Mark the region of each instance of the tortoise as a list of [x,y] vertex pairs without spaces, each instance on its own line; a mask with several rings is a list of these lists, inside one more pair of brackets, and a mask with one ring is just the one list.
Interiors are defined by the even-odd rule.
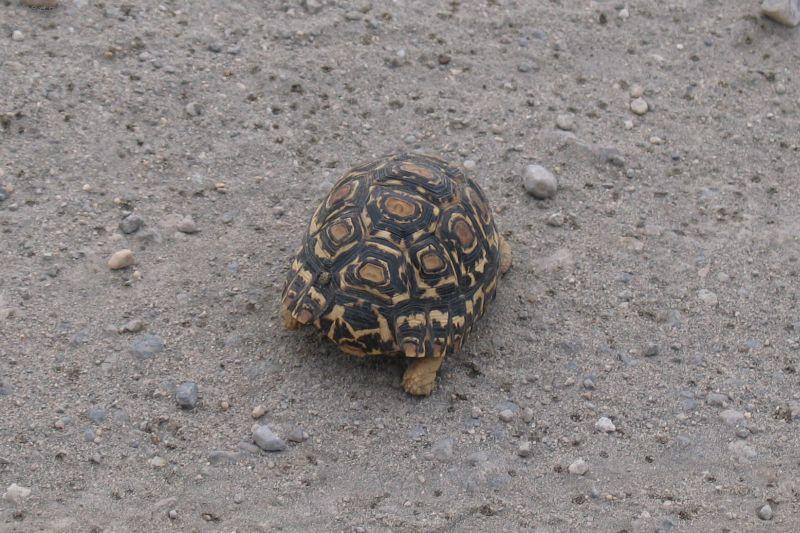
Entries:
[[498,278],[511,267],[510,247],[497,230],[487,200],[480,187],[457,167],[433,156],[399,153],[356,166],[339,179],[315,211],[290,270],[282,294],[281,315],[288,330],[312,323],[344,352],[355,356],[400,354],[414,359],[403,375],[403,388],[412,395],[428,395],[433,390],[437,373],[445,356],[458,350],[495,295]]

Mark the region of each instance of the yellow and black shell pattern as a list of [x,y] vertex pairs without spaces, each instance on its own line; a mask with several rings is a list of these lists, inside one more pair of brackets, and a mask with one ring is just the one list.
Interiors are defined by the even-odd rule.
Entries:
[[297,326],[312,323],[347,353],[358,355],[403,354],[409,357],[441,357],[460,348],[466,336],[494,298],[500,271],[500,240],[486,198],[478,185],[459,169],[437,158],[416,154],[397,154],[355,167],[339,179],[312,217],[301,247],[293,261],[282,296],[282,312],[287,322]]

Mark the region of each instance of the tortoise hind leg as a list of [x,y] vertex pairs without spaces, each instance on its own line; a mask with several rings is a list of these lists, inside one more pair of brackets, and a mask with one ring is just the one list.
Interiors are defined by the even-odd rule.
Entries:
[[500,265],[500,270],[501,274],[505,274],[509,271],[512,266],[512,255],[511,248],[506,239],[502,235],[498,235],[499,239]]
[[419,395],[426,396],[430,394],[434,387],[437,373],[445,357],[441,356],[439,357],[425,357],[414,360],[404,373],[403,382],[403,387],[406,392],[412,395]]

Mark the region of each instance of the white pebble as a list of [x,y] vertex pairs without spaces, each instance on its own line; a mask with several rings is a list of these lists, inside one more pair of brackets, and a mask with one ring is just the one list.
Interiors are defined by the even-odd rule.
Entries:
[[531,443],[528,441],[524,441],[520,443],[518,448],[517,453],[520,457],[527,457],[531,455]]
[[163,458],[159,456],[155,456],[148,460],[148,462],[152,467],[157,468],[162,468],[167,465],[167,461]]
[[609,433],[616,431],[616,427],[610,419],[606,417],[601,417],[595,424],[595,429],[602,432]]
[[471,170],[475,169],[476,165],[476,161],[469,159],[465,160],[464,159],[463,165],[466,170]]
[[644,89],[641,85],[637,84],[632,86],[630,90],[630,94],[631,98],[638,98],[642,97],[644,93]]
[[571,131],[574,129],[575,125],[574,115],[570,114],[559,114],[556,119],[556,124],[559,129],[566,131]]
[[550,171],[541,165],[528,165],[525,170],[524,183],[524,187],[527,193],[538,199],[547,199],[553,197],[556,193],[558,188],[558,184],[556,179]]
[[638,115],[643,115],[648,112],[649,107],[646,101],[642,98],[636,98],[631,102],[630,107],[631,111]]
[[589,466],[587,462],[583,458],[579,458],[573,462],[569,465],[568,469],[570,473],[575,475],[582,476],[588,472]]
[[14,30],[11,34],[11,39],[15,41],[20,41],[24,39],[25,38],[25,34],[18,30]]
[[3,496],[4,500],[10,503],[17,504],[21,503],[23,500],[30,496],[31,492],[31,489],[23,486],[17,485],[16,483],[12,483],[7,489]]

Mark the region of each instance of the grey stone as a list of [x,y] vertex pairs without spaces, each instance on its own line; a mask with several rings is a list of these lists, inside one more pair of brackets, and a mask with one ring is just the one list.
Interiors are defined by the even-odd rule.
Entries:
[[730,426],[736,426],[745,423],[745,418],[743,413],[739,411],[731,409],[727,409],[719,413],[720,418],[724,421],[724,423]]
[[745,440],[735,440],[728,444],[727,448],[734,456],[740,460],[747,460],[755,458],[757,454],[754,449],[747,444]]
[[571,474],[582,476],[588,472],[589,466],[587,462],[582,458],[578,458],[569,465],[568,470]]
[[556,179],[550,171],[541,165],[528,165],[525,170],[523,184],[526,192],[535,198],[540,199],[545,199],[552,198],[556,193],[558,188],[558,184]]
[[758,518],[764,521],[768,521],[772,520],[774,515],[772,507],[769,503],[765,503],[764,505],[759,508],[757,514]]
[[215,450],[209,453],[208,459],[209,463],[213,465],[228,464],[232,464],[237,462],[239,458],[239,454],[232,452],[219,450]]
[[143,223],[143,219],[139,215],[135,214],[130,214],[121,220],[119,224],[119,228],[123,233],[127,234],[131,234],[137,231],[142,227]]
[[528,441],[524,441],[519,444],[517,452],[518,455],[523,458],[531,456],[532,450],[531,443]]
[[131,344],[132,351],[137,358],[142,360],[150,358],[164,350],[165,344],[161,338],[155,335],[149,334],[143,334],[134,338]]
[[269,426],[265,425],[258,425],[253,432],[253,439],[257,446],[265,451],[272,452],[277,452],[285,450],[287,447],[286,443],[271,430]]
[[706,402],[708,405],[720,407],[726,407],[728,399],[727,395],[718,393],[709,393],[706,397]]
[[570,131],[574,130],[575,124],[574,114],[568,113],[566,114],[559,114],[556,119],[556,124],[559,129],[566,131]]
[[193,117],[200,116],[202,113],[202,106],[198,103],[193,101],[188,103],[185,107],[185,111],[188,116]]
[[643,351],[644,356],[649,357],[654,357],[658,355],[660,350],[659,345],[654,343],[651,343],[646,345]]
[[88,409],[86,414],[89,419],[96,424],[100,424],[106,420],[107,416],[105,409],[98,407],[92,407]]
[[500,419],[504,422],[509,422],[513,420],[515,415],[513,411],[509,409],[503,409],[505,410],[500,411],[499,415],[498,415]]
[[176,391],[175,396],[177,402],[180,407],[184,409],[193,409],[196,407],[198,400],[198,385],[194,382],[188,381],[190,382],[185,382],[179,385]]
[[96,439],[96,435],[92,427],[86,427],[88,428],[84,429],[83,436],[85,441],[88,442],[92,442]]
[[441,439],[434,443],[431,449],[434,457],[438,460],[444,462],[450,461],[453,456],[454,439],[450,437]]
[[181,232],[187,234],[193,234],[198,232],[199,230],[194,220],[191,216],[187,216],[178,222],[177,229]]
[[479,451],[469,455],[466,460],[467,463],[472,466],[476,466],[488,462],[488,455],[484,451]]
[[305,442],[309,437],[308,433],[301,427],[295,427],[287,436],[287,441],[298,443]]

